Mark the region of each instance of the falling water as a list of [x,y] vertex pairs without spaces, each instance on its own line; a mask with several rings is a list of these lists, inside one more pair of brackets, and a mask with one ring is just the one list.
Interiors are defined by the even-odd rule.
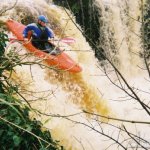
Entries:
[[123,0],[125,1],[119,0],[95,0],[95,4],[99,9],[101,16],[99,19],[102,25],[100,26],[101,39],[100,39],[102,47],[108,52],[110,53],[111,57],[119,68],[122,73],[126,75],[133,75],[137,74],[138,69],[139,68],[137,67],[142,65],[142,61],[141,61],[138,53],[142,51],[141,38],[141,34],[140,34],[142,18],[141,17],[141,5],[142,5],[140,0],[135,1],[131,0]]
[[[98,131],[102,127],[107,132],[114,131],[113,127],[107,127],[105,124],[99,125],[96,118],[92,120],[91,116],[80,113],[84,110],[101,115],[117,116],[122,117],[129,116],[129,112],[133,105],[129,107],[125,104],[121,105],[115,101],[111,100],[122,96],[122,92],[114,87],[106,78],[98,65],[98,60],[95,58],[94,53],[91,49],[85,38],[72,21],[72,18],[75,23],[75,19],[68,10],[69,16],[63,8],[54,5],[51,1],[35,0],[27,0],[23,1],[19,0],[16,6],[12,9],[3,14],[1,20],[5,21],[6,19],[11,18],[18,21],[27,20],[26,16],[30,16],[34,22],[39,14],[45,14],[50,19],[50,27],[52,27],[57,37],[62,37],[67,36],[76,38],[76,42],[68,47],[72,49],[72,51],[66,51],[72,58],[82,66],[84,72],[77,74],[73,74],[66,72],[58,72],[54,70],[40,67],[39,65],[25,66],[25,65],[16,67],[15,72],[12,77],[13,81],[20,86],[21,93],[23,94],[30,103],[33,108],[38,110],[45,114],[50,114],[50,116],[36,114],[31,112],[31,118],[34,117],[42,122],[44,127],[50,130],[54,139],[58,140],[68,150],[79,150],[83,149],[90,150],[92,149],[97,150],[104,149],[112,143],[102,136],[97,132],[93,131],[84,125],[85,124],[94,126]],[[126,8],[130,13],[128,14],[137,20],[140,15],[139,6],[139,1],[135,2],[129,1],[128,2],[124,1],[123,2],[114,0],[96,0],[95,5],[101,9],[102,17],[100,20],[106,23],[100,30],[105,38],[104,48],[106,48],[111,53],[110,37],[112,37],[115,49],[117,52],[115,58],[120,64],[121,71],[127,73],[129,67],[131,72],[133,72],[131,65],[137,66],[142,61],[134,54],[141,51],[140,39],[134,35],[134,32],[139,34],[140,26],[136,23],[138,22],[131,19],[127,20],[127,16],[124,12]],[[20,43],[9,44],[9,50],[16,46],[16,50],[19,53],[27,53]],[[13,5],[14,1],[5,0],[2,4],[1,7]],[[54,117],[56,114],[64,116],[73,115],[70,117]],[[75,120],[79,124],[76,124],[68,119]],[[32,57],[27,60],[33,60],[36,58]],[[137,116],[132,114],[130,117]],[[110,36],[109,33],[114,34]]]

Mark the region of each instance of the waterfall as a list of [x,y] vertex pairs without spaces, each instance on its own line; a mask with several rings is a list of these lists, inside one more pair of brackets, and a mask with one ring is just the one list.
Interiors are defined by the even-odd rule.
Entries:
[[100,37],[101,45],[106,52],[110,53],[111,58],[119,68],[123,74],[128,75],[128,76],[137,74],[138,70],[138,66],[142,66],[142,62],[140,58],[139,54],[142,50],[142,44],[141,46],[142,41],[141,34],[140,32],[142,23],[141,9],[141,5],[142,5],[140,0],[135,1],[129,0],[128,1],[124,0],[125,1],[119,0],[95,0],[95,4],[99,9],[101,16],[99,19],[101,23],[100,29],[101,39]]
[[[30,21],[35,22],[38,15],[43,14],[47,16],[50,22],[49,26],[53,29],[57,37],[67,36],[75,38],[76,42],[73,44],[68,46],[71,51],[66,51],[67,54],[80,64],[83,70],[80,74],[74,74],[67,72],[60,72],[52,69],[44,68],[36,64],[30,66],[26,65],[14,67],[15,71],[12,75],[11,80],[18,85],[21,93],[30,103],[33,108],[47,115],[41,115],[31,112],[30,117],[35,118],[43,123],[43,126],[50,130],[52,137],[60,142],[67,150],[80,150],[84,149],[89,150],[98,150],[105,149],[113,143],[104,136],[102,136],[104,132],[117,137],[117,136],[123,140],[125,134],[118,136],[118,130],[111,126],[107,126],[108,119],[98,119],[96,116],[92,116],[83,112],[83,110],[103,116],[118,117],[126,119],[140,119],[144,116],[144,112],[141,116],[137,115],[138,110],[133,109],[135,104],[129,101],[122,102],[118,102],[121,98],[127,96],[122,91],[114,86],[107,78],[98,63],[98,61],[95,57],[94,52],[85,38],[79,30],[80,26],[76,23],[75,18],[69,11],[55,5],[51,1],[45,0],[18,0],[16,6],[12,9],[6,11],[0,19],[3,22],[9,18],[26,23]],[[114,59],[115,63],[124,75],[138,74],[134,69],[141,65],[142,61],[139,56],[139,52],[142,51],[141,44],[141,39],[136,35],[140,35],[140,29],[141,25],[138,21],[140,16],[140,1],[133,2],[132,0],[125,1],[117,0],[96,0],[92,3],[97,7],[98,7],[101,14],[100,22],[104,24],[100,28],[101,36],[104,40],[100,39],[101,45],[109,54]],[[8,50],[15,48],[17,52],[22,54],[26,52],[25,48],[19,43],[9,44]],[[6,0],[1,2],[1,8],[7,7],[14,4],[15,0]],[[146,133],[146,131],[140,127],[141,133],[145,134],[145,138],[149,138],[150,133]],[[26,60],[35,60],[34,55]],[[116,145],[112,145],[110,149],[117,149]],[[131,130],[135,129],[134,125],[129,125]],[[118,122],[114,123],[118,125],[122,125]],[[104,123],[99,123],[100,120]]]

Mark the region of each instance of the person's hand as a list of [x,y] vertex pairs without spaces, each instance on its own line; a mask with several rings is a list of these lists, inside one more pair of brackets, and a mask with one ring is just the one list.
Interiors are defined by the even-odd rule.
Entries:
[[54,44],[54,38],[48,38],[48,42],[51,42],[49,43]]
[[31,41],[27,38],[24,38],[23,41],[24,44],[27,44]]
[[48,38],[48,41],[53,41],[55,39],[53,38]]
[[24,38],[24,42],[28,42],[29,41],[28,38]]

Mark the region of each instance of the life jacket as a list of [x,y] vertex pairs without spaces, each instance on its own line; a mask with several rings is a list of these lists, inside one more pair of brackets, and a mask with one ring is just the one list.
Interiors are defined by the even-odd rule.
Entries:
[[39,39],[44,40],[48,40],[48,35],[47,34],[46,27],[41,27],[38,23],[37,26],[40,30],[41,31],[41,35],[40,35]]
[[40,25],[36,24],[39,29],[40,29],[41,33],[41,34],[38,38],[33,35],[35,34],[32,34],[32,43],[35,47],[39,49],[44,50],[46,49],[45,45],[49,44],[48,41],[48,37],[46,29],[46,27],[41,27]]

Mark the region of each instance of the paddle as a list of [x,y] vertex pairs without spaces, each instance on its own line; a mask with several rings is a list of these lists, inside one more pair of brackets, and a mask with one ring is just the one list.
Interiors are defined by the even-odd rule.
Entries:
[[[75,39],[73,38],[65,37],[67,38],[59,39],[53,39],[49,41],[59,41],[64,43],[69,44],[75,43]],[[24,39],[10,38],[9,37],[9,41],[24,41]],[[31,41],[41,41],[45,42],[48,40],[37,40],[39,39],[35,40],[37,39]]]

